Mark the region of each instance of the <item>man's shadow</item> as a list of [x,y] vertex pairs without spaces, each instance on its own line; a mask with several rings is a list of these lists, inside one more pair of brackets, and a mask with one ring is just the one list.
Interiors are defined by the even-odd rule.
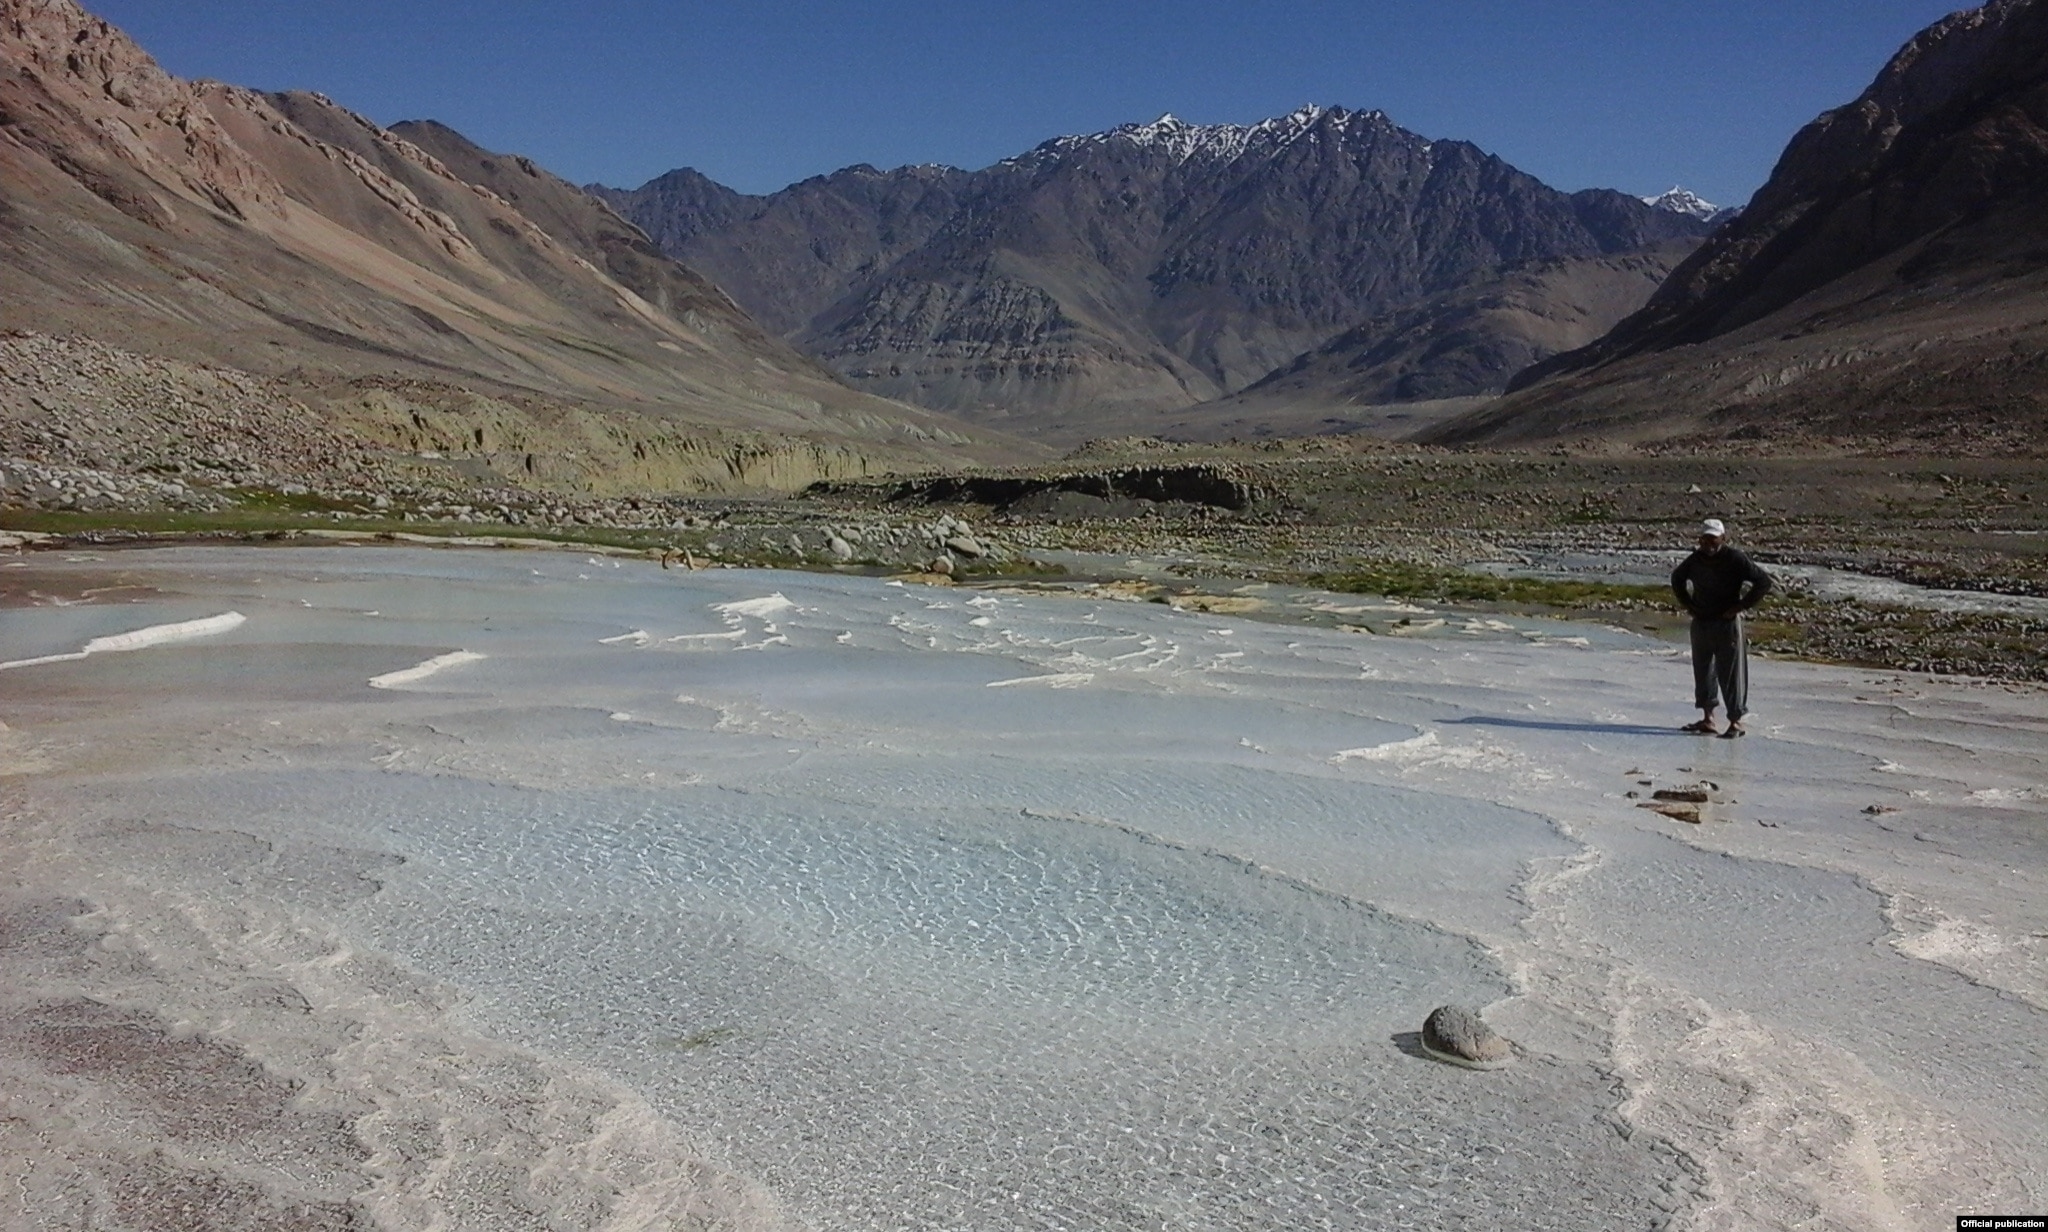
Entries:
[[1562,731],[1609,734],[1660,735],[1684,735],[1677,727],[1662,727],[1641,724],[1543,721],[1489,716],[1468,716],[1461,718],[1441,721],[1443,726],[1466,725],[1535,730]]

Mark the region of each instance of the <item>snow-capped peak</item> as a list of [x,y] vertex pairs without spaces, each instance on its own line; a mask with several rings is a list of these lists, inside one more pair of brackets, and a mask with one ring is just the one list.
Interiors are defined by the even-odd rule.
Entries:
[[1661,195],[1639,198],[1654,209],[1688,216],[1704,221],[1710,221],[1724,212],[1723,208],[1710,203],[1691,191],[1680,186],[1675,186]]
[[1252,149],[1271,150],[1285,146],[1330,118],[1343,125],[1359,119],[1376,125],[1388,122],[1382,111],[1348,112],[1341,108],[1306,104],[1287,114],[1249,125],[1194,125],[1168,112],[1147,124],[1125,124],[1102,132],[1051,139],[1024,156],[1004,161],[1016,163],[1062,154],[1087,147],[1123,143],[1147,149],[1163,150],[1181,164],[1195,159],[1219,163],[1234,161]]

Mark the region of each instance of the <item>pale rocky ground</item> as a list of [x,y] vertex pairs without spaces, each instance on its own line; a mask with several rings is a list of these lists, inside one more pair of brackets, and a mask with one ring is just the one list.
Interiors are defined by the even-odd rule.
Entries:
[[[373,378],[288,380],[143,354],[76,336],[0,331],[0,468],[52,467],[85,473],[62,476],[100,496],[66,497],[18,481],[4,503],[51,509],[224,508],[220,494],[237,489],[323,500],[338,507],[482,510],[503,520],[567,501],[588,520],[632,520],[620,511],[642,494],[758,494],[785,491],[826,475],[868,475],[874,462],[841,443],[776,432],[749,432],[669,422],[652,413],[579,411],[418,381]],[[902,437],[944,453],[937,437]],[[176,481],[186,492],[164,493],[162,481]]]
[[[881,465],[939,465],[980,448],[956,423],[851,391],[755,325],[712,284],[669,260],[603,205],[521,157],[491,155],[439,129],[461,170],[317,94],[271,94],[171,77],[125,35],[66,0],[0,1],[0,104],[11,138],[0,146],[0,421],[92,448],[95,457],[59,460],[106,469],[200,465],[211,478],[245,485],[254,477],[319,486],[558,486],[593,493],[786,489],[816,478],[870,474]],[[1030,456],[1031,448],[983,439],[993,457]]]

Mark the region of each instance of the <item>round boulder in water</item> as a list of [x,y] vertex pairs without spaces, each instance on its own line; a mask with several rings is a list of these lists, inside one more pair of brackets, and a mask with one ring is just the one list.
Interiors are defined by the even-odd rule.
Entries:
[[1424,1022],[1421,1033],[1421,1046],[1429,1055],[1445,1062],[1469,1068],[1487,1070],[1500,1068],[1511,1062],[1514,1054],[1510,1042],[1493,1031],[1475,1011],[1452,1005],[1444,1005],[1432,1011]]

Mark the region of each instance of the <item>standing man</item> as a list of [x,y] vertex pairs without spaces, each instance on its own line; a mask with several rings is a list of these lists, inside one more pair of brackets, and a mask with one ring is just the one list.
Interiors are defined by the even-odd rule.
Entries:
[[1740,551],[1726,544],[1726,528],[1720,519],[1707,519],[1702,525],[1697,549],[1683,560],[1670,577],[1679,604],[1692,615],[1690,634],[1697,704],[1704,717],[1682,730],[1703,735],[1716,735],[1715,711],[1721,700],[1726,702],[1730,722],[1719,734],[1723,738],[1737,738],[1747,734],[1741,723],[1747,712],[1748,660],[1740,613],[1756,605],[1772,588],[1774,580]]

